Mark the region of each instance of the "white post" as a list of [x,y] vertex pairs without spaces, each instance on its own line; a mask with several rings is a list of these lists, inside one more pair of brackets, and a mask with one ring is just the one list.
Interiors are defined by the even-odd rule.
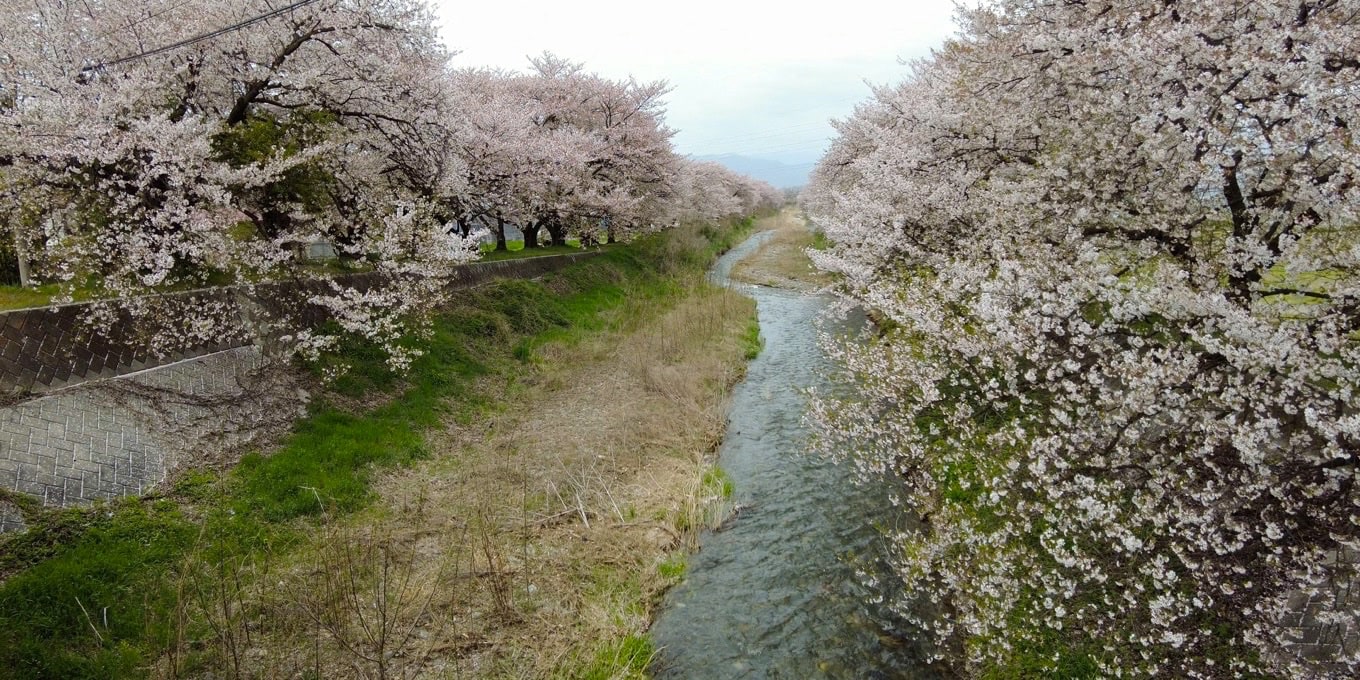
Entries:
[[29,267],[27,252],[22,239],[16,230],[14,241],[16,257],[18,264],[20,287],[29,287],[31,280],[31,275]]

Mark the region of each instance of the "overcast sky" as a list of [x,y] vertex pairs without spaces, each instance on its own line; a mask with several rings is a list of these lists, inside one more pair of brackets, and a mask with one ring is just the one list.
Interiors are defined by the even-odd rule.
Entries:
[[496,66],[523,70],[529,65],[526,56],[548,50],[586,65],[588,69],[613,78],[667,79],[675,89],[668,97],[668,124],[678,131],[674,141],[679,152],[694,155],[728,153],[777,157],[790,162],[807,162],[819,156],[833,132],[826,121],[847,116],[869,93],[865,80],[879,84],[901,81],[906,69],[898,60],[922,57],[953,33],[952,0],[824,0],[815,10],[786,3],[781,8],[735,0],[561,2],[508,0],[485,2],[436,0],[445,42],[460,53],[453,62],[462,66]]

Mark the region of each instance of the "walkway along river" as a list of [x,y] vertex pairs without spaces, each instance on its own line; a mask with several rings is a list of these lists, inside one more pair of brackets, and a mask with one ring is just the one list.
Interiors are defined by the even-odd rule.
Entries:
[[830,301],[825,297],[763,286],[733,284],[729,278],[733,266],[776,234],[761,231],[720,259],[710,276],[723,285],[734,285],[757,301],[764,350],[750,365],[747,377],[734,391],[727,437],[719,452],[719,465],[731,476],[738,515],[721,530],[704,534],[699,552],[691,557],[685,581],[669,593],[651,635],[660,651],[652,669],[658,678],[713,680],[728,678],[928,678],[936,676],[887,609],[893,579],[882,579],[881,593],[864,586],[856,568],[881,566],[883,545],[874,521],[889,521],[886,488],[856,485],[851,470],[807,451],[808,430],[801,424],[806,402],[802,389],[824,380],[828,363],[817,345],[816,322]]

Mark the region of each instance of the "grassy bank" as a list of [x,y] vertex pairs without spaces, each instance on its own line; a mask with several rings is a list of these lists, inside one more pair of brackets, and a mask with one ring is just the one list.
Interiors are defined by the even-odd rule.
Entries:
[[506,250],[496,251],[494,244],[481,244],[481,261],[493,261],[562,254],[580,253],[586,250],[605,249],[610,249],[624,246],[620,244],[602,244],[589,247],[583,250],[578,239],[567,239],[566,245],[542,245],[536,248],[525,248],[523,241],[508,241]]
[[[721,397],[750,345],[750,304],[699,284],[704,266],[733,239],[731,230],[686,230],[619,248],[539,282],[511,281],[473,291],[439,316],[410,375],[391,376],[374,354],[356,346],[346,358],[356,366],[269,455],[251,454],[232,470],[190,472],[163,495],[99,508],[35,514],[31,530],[0,545],[0,668],[19,677],[256,677],[285,675],[394,677],[409,670],[481,675],[523,666],[571,677],[608,677],[646,664],[646,614],[662,588],[680,572],[674,552],[704,519],[703,496],[721,497],[703,463],[721,428]],[[385,393],[381,405],[363,411],[346,405]],[[675,420],[690,410],[699,421]],[[608,549],[578,551],[592,542]]]
[[[66,292],[61,284],[47,283],[38,286],[0,285],[0,312],[48,306]],[[568,239],[567,244],[560,246],[546,245],[538,248],[526,249],[523,241],[509,241],[505,251],[496,251],[494,244],[482,244],[480,261],[494,261],[584,252],[576,239]],[[373,268],[366,261],[346,260],[318,260],[299,264],[293,275],[305,277],[333,277],[369,271]],[[230,286],[237,282],[225,272],[217,272],[200,282],[175,286],[164,286],[158,292],[165,293],[210,286]],[[81,302],[112,297],[108,291],[104,290],[94,281],[88,281],[71,291],[73,301]],[[610,244],[596,248],[612,248],[617,246]]]

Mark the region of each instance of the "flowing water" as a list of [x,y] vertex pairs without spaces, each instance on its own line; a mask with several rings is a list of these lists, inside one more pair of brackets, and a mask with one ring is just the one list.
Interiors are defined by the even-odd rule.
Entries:
[[[669,593],[651,634],[660,651],[652,669],[658,678],[717,680],[728,678],[928,678],[936,676],[921,660],[921,650],[883,605],[895,595],[889,578],[875,589],[864,585],[856,569],[882,565],[883,545],[875,523],[889,521],[886,488],[856,485],[848,466],[833,463],[807,451],[808,432],[801,422],[806,403],[801,389],[822,382],[827,363],[817,344],[815,323],[829,302],[826,298],[760,286],[739,287],[757,301],[764,348],[733,393],[728,433],[719,453],[719,464],[732,478],[739,514],[721,530],[704,534],[699,552],[691,557],[685,581]],[[710,276],[726,285],[732,266],[773,235],[762,231],[721,258]]]

